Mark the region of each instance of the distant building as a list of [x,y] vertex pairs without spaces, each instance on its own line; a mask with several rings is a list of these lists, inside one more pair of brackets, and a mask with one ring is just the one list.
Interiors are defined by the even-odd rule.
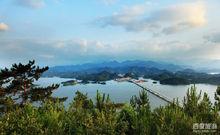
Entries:
[[131,79],[131,77],[128,77],[124,78],[118,78],[114,80],[118,82],[130,81]]

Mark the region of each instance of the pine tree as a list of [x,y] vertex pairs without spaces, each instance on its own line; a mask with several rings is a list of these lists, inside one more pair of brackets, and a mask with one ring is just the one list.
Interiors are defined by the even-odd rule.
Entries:
[[215,93],[215,101],[216,99],[215,105],[219,111],[220,109],[220,86],[218,86]]
[[212,104],[209,98],[207,93],[204,93],[203,98],[199,104],[198,108],[199,106],[198,118],[196,118],[200,120],[200,121],[208,123],[209,122],[213,122],[215,119],[215,112],[213,108]]
[[38,101],[42,101],[47,98],[51,98],[52,91],[58,88],[59,86],[58,84],[54,84],[50,86],[46,87],[38,87],[33,83],[39,79],[43,72],[47,71],[50,68],[46,67],[40,68],[39,66],[35,66],[35,61],[33,60],[34,61],[29,61],[29,63],[24,65],[20,63],[18,64],[13,64],[11,68],[6,68],[1,70],[0,73],[0,104],[1,110],[4,109],[5,111],[9,108],[15,105],[19,105],[20,106],[27,102],[27,101],[31,102]]
[[139,93],[139,97],[135,96],[132,97],[130,101],[131,106],[132,106],[137,113],[136,116],[135,131],[136,133],[141,134],[149,134],[150,132],[151,126],[150,128],[151,118],[151,114],[150,105],[147,93],[147,92],[143,90]]
[[190,89],[188,89],[187,94],[184,98],[183,104],[183,108],[185,113],[192,117],[196,115],[197,113],[198,111],[199,113],[199,107],[198,109],[199,102],[201,99],[201,90],[199,94],[198,94],[196,90],[196,86],[194,85],[193,87],[192,85]]

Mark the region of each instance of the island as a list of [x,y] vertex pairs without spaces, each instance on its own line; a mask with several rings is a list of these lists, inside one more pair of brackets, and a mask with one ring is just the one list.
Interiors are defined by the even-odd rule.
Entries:
[[77,80],[68,80],[70,81],[61,82],[62,85],[65,86],[75,85],[79,83]]
[[195,84],[202,83],[218,85],[220,84],[220,74],[210,74],[202,72],[195,71],[191,69],[180,69],[176,71],[170,71],[162,69],[155,68],[149,67],[130,66],[128,67],[122,67],[114,68],[110,67],[96,68],[87,69],[73,72],[67,71],[59,73],[54,71],[44,75],[47,77],[55,76],[63,78],[73,78],[77,80],[82,80],[79,82],[72,81],[63,83],[65,85],[74,85],[78,83],[83,84],[94,83],[105,84],[106,81],[115,80],[120,82],[126,80],[130,79],[134,79],[138,80],[139,78],[150,79],[151,79],[161,84],[174,85],[182,85]]

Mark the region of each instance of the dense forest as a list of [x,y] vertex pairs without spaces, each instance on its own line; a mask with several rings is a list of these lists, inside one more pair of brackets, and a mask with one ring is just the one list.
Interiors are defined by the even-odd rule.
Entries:
[[[39,79],[40,75],[48,69],[47,67],[41,68],[34,66],[34,61],[30,61],[27,65],[15,64],[9,69],[3,69],[0,73],[0,102],[2,107],[0,117],[0,133],[4,135],[14,134],[27,135],[45,134],[62,135],[66,134],[81,135],[81,134],[90,135],[102,134],[109,135],[132,135],[136,134],[141,135],[183,135],[198,134],[194,132],[205,127],[205,134],[218,134],[220,119],[219,113],[220,109],[220,87],[217,88],[215,95],[215,104],[211,103],[207,93],[202,94],[196,90],[196,85],[189,88],[183,101],[173,100],[173,103],[155,109],[151,109],[148,96],[145,90],[140,91],[139,96],[135,96],[131,97],[130,103],[119,105],[111,101],[111,99],[108,95],[102,94],[97,91],[96,100],[94,101],[90,99],[87,95],[77,91],[72,103],[68,107],[64,107],[63,100],[51,97],[52,90],[57,89],[57,85],[50,86],[43,88],[38,86],[34,86],[33,82]],[[33,102],[39,102],[38,106],[34,105]]]

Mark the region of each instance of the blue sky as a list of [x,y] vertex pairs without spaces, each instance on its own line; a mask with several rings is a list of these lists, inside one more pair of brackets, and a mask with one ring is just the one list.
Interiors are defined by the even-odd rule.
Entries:
[[25,62],[30,59],[35,59],[39,65],[63,65],[91,62],[117,60],[119,61],[137,59],[163,61],[180,64],[184,64],[196,66],[211,66],[216,69],[220,64],[220,26],[219,10],[220,4],[218,0],[151,0],[59,0],[0,0],[0,66],[7,66],[17,62]]

